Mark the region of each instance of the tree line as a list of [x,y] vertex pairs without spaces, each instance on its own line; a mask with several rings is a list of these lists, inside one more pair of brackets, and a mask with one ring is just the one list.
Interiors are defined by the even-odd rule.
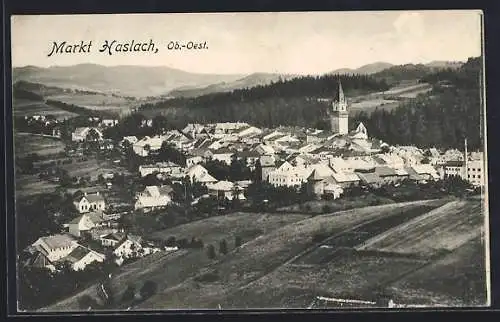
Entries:
[[391,111],[377,109],[370,115],[361,111],[354,119],[351,126],[356,126],[359,122],[363,122],[367,128],[370,136],[378,138],[391,144],[412,145],[423,147],[435,146],[441,148],[456,148],[463,149],[465,137],[471,149],[480,149],[483,143],[481,124],[483,120],[479,83],[480,75],[480,58],[469,59],[459,70],[447,69],[426,76],[423,80],[431,84],[433,88],[429,94],[421,95],[414,99],[403,102],[395,109]]

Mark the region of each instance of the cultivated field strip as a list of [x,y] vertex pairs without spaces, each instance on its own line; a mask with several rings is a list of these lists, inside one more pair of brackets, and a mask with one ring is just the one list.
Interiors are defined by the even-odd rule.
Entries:
[[432,256],[441,251],[450,251],[460,246],[469,240],[479,235],[481,226],[484,221],[481,209],[481,203],[474,201],[467,201],[462,200],[451,202],[424,215],[416,218],[375,237],[367,241],[356,248],[358,250],[375,250],[383,252],[398,253],[413,253],[425,256]]
[[430,264],[386,286],[389,292],[397,299],[402,302],[411,303],[421,303],[436,304],[452,306],[463,306],[467,305],[482,306],[486,305],[487,301],[486,294],[486,283],[487,275],[485,263],[485,246],[478,236],[452,251],[441,259]]
[[424,206],[432,206],[436,207],[442,204],[443,200],[427,200],[361,208],[325,215],[318,216],[287,225],[255,239],[223,257],[217,262],[199,271],[199,276],[208,273],[215,273],[219,280],[207,284],[199,283],[193,279],[189,279],[177,286],[168,288],[141,304],[139,308],[215,308],[218,302],[225,303],[226,296],[238,288],[246,286],[278,268],[285,263],[289,263],[305,253],[313,246],[320,246],[312,241],[312,235],[319,232],[334,235],[350,229],[354,226],[380,218],[397,214],[416,208]]
[[228,240],[228,243],[233,243],[234,236],[239,235],[243,241],[248,241],[262,234],[265,234],[273,230],[287,225],[291,223],[306,219],[311,215],[294,214],[280,215],[282,214],[240,213],[239,212],[222,216],[217,216],[192,222],[157,232],[152,234],[152,238],[166,240],[172,236],[178,239],[185,238],[191,239],[192,237],[201,238],[205,245],[212,243],[217,243],[223,238],[227,238],[229,234],[232,238]]
[[[160,290],[169,287],[176,285],[197,274],[199,269],[212,262],[207,256],[205,250],[181,250],[177,252],[169,253],[163,252],[147,256],[133,263],[127,264],[120,268],[120,272],[113,276],[111,283],[115,297],[120,298],[129,284],[135,284],[139,286],[146,280],[154,281]],[[226,238],[231,245],[234,235],[242,234],[249,238],[249,233],[258,234],[264,232],[269,232],[290,223],[310,217],[306,215],[283,215],[244,213],[236,213],[223,216],[213,217],[193,222],[155,233],[152,237],[166,239],[172,236],[179,238],[190,238],[195,237],[200,238],[207,244]],[[89,295],[97,298],[95,285],[65,300],[48,307],[43,311],[79,311],[78,298],[84,295]],[[119,307],[127,307],[126,303]]]

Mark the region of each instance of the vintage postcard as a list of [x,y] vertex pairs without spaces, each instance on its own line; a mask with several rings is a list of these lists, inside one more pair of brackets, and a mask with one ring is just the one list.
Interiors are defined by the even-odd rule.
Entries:
[[57,15],[18,15],[11,18],[17,272],[17,308],[20,313],[163,310],[300,309],[483,307],[490,306],[489,240],[487,186],[483,34],[482,11],[410,11]]

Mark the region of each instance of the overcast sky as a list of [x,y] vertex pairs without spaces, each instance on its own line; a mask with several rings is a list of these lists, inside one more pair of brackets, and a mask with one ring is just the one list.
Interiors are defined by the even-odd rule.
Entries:
[[[265,72],[308,74],[319,74],[340,68],[356,68],[365,64],[381,61],[397,64],[412,63],[424,63],[436,60],[463,60],[481,54],[481,24],[479,11],[389,11],[383,12],[318,12],[296,13],[241,13],[207,14],[168,14],[32,16],[12,16],[12,62],[14,67],[29,65],[46,66],[91,63],[106,65],[132,65],[167,66],[197,73],[242,73]],[[153,40],[159,48],[158,53],[118,53],[111,56],[97,51],[105,40],[149,42],[149,38]],[[92,40],[92,52],[88,54],[64,54],[47,57],[54,42],[79,43]],[[168,51],[167,46],[170,40],[187,41],[206,41],[209,49],[196,51]]]

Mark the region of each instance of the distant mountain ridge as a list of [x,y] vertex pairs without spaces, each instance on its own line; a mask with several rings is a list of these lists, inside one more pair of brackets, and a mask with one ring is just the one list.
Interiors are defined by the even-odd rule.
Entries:
[[213,84],[200,88],[179,88],[174,90],[169,93],[169,96],[174,97],[193,97],[200,96],[217,92],[227,92],[239,89],[249,88],[262,85],[267,85],[280,80],[287,80],[298,76],[298,75],[263,73],[254,73],[231,82],[224,82]]
[[337,69],[333,71],[328,73],[329,74],[353,74],[368,75],[376,73],[388,68],[394,66],[393,64],[385,62],[374,62],[376,63],[367,64],[355,69],[345,68]]
[[[210,74],[192,73],[165,66],[154,67],[129,65],[113,66],[104,66],[96,64],[87,63],[69,66],[53,66],[45,68],[31,65],[13,68],[13,82],[23,81],[76,90],[114,94],[122,96],[147,97],[194,97],[219,92],[227,92],[235,90],[270,84],[281,79],[286,80],[294,78],[301,75],[270,73],[254,73],[249,75],[239,74]],[[388,77],[389,81],[393,80],[417,78],[436,69],[445,68],[459,68],[463,62],[435,61],[426,64],[417,64],[395,65],[385,62],[377,62],[365,65],[355,69],[343,68],[325,74],[350,74],[371,75],[381,78]]]
[[191,73],[168,67],[152,67],[125,65],[119,66],[105,66],[94,64],[80,64],[69,66],[53,66],[46,68],[33,66],[17,67],[13,69],[13,82],[21,80],[45,85],[115,94],[140,97],[151,96],[161,96],[176,88],[183,86],[201,87],[216,83],[233,81],[246,76],[238,74],[232,75],[203,74]]
[[370,75],[375,74],[394,67],[397,68],[407,66],[420,66],[427,67],[431,69],[451,68],[456,69],[460,68],[464,63],[460,61],[434,61],[424,64],[411,64],[395,65],[390,63],[384,62],[377,62],[361,66],[361,67],[353,69],[347,68],[343,68],[335,70],[327,74],[349,74]]

